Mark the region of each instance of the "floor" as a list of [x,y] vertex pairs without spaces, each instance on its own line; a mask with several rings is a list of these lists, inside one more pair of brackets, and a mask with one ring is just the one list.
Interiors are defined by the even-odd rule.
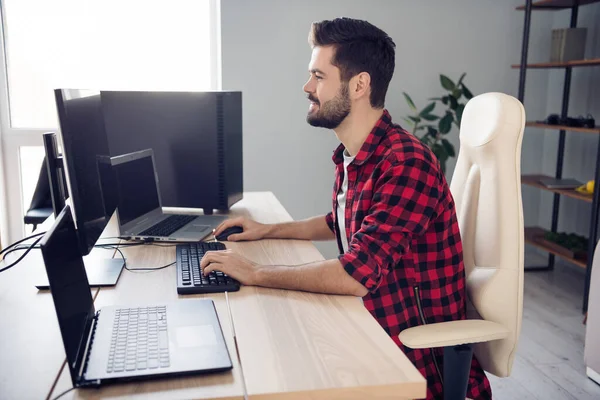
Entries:
[[586,377],[583,357],[585,334],[585,327],[581,310],[584,281],[583,270],[576,267],[558,264],[554,271],[534,272],[526,272],[525,279],[523,324],[518,349],[511,376],[507,378],[500,378],[489,376],[492,385],[493,395],[495,400],[530,399],[572,399],[576,400],[593,399],[600,399],[600,386]]

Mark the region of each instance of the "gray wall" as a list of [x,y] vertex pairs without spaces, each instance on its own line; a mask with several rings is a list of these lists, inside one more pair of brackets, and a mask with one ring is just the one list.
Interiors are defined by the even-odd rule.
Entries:
[[[518,87],[518,71],[510,68],[511,64],[519,62],[523,19],[523,14],[514,9],[523,0],[433,0],[423,1],[401,0],[288,0],[221,0],[223,89],[242,91],[244,112],[244,188],[251,191],[272,190],[294,219],[301,219],[330,211],[333,179],[332,152],[339,143],[333,131],[311,128],[304,120],[309,105],[301,88],[308,76],[307,69],[311,51],[307,43],[308,30],[312,21],[344,16],[365,19],[383,29],[395,40],[397,47],[396,71],[388,93],[386,105],[397,122],[409,112],[401,91],[410,93],[418,106],[424,106],[427,98],[440,94],[439,74],[443,73],[455,79],[463,72],[468,73],[465,82],[474,94],[497,91],[516,96]],[[534,13],[531,33],[530,60],[546,59],[550,36],[548,30],[554,22],[554,13]],[[527,88],[527,113],[539,118],[546,114],[546,102],[548,73],[529,74]],[[540,170],[545,148],[541,146],[539,136],[526,135],[523,146],[523,171],[532,173]],[[525,209],[535,210],[540,200],[540,191],[524,189]],[[326,257],[336,256],[336,246],[332,243],[317,244]],[[526,213],[526,224],[538,223],[538,214]],[[458,144],[457,130],[450,134],[451,141]],[[454,165],[452,161],[448,173],[450,177]]]
[[[596,160],[599,136],[591,134],[567,132],[565,146],[563,170],[563,177],[572,177],[584,182],[593,179]],[[596,120],[596,124],[600,126],[600,69],[597,67],[573,68],[570,96],[569,116],[592,114]],[[591,204],[561,196],[559,214],[559,231],[575,232],[588,237],[591,217]],[[585,58],[600,58],[600,3],[580,8],[578,26],[588,28]],[[536,134],[543,146],[544,155],[542,169],[545,174],[554,175],[556,167],[558,144],[558,130],[538,131],[537,133],[532,130],[531,135]],[[560,113],[565,71],[560,69],[541,72],[549,77],[546,115],[552,113]],[[541,206],[539,210],[539,225],[550,229],[552,210],[552,195],[544,193],[541,199]],[[569,27],[570,11],[553,12],[553,29]],[[545,115],[534,115],[540,119]]]

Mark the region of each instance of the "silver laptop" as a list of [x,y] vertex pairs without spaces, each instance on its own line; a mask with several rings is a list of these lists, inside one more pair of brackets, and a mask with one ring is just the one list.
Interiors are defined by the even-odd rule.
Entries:
[[74,387],[95,386],[108,382],[161,376],[223,371],[231,369],[232,364],[213,302],[209,299],[180,300],[174,303],[127,306],[113,306],[95,310],[69,206],[67,205],[59,215],[53,226],[43,238],[40,244],[72,380]]
[[[228,217],[223,216],[203,215],[188,215],[168,214],[163,212],[158,179],[155,167],[153,151],[149,149],[110,158],[111,170],[111,177],[106,177],[106,168],[99,168],[101,185],[104,201],[115,198],[120,231],[120,236],[132,239],[145,240],[180,241],[185,242],[201,240]],[[99,159],[99,164],[104,161]]]
[[562,179],[547,177],[549,178],[540,178],[539,181],[540,183],[548,188],[553,189],[574,189],[582,185],[583,183],[577,180],[568,178],[566,179]]

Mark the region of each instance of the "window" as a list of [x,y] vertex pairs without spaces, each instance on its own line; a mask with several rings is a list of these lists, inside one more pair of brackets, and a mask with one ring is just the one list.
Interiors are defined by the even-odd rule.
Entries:
[[216,41],[214,25],[216,18],[212,16],[215,0],[4,0],[4,8],[10,123],[11,128],[32,129],[54,128],[58,125],[53,94],[54,88],[82,88],[128,90],[205,90],[216,89]]

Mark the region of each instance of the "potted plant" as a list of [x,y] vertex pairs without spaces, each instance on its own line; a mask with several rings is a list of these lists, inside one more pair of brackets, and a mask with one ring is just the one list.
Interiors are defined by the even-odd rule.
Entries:
[[[402,92],[410,108],[415,113],[403,119],[410,125],[412,133],[416,136],[425,144],[429,146],[440,162],[441,167],[444,172],[446,171],[446,163],[449,158],[457,156],[454,146],[444,137],[452,131],[453,124],[459,129],[462,115],[466,102],[472,98],[473,96],[469,89],[465,86],[463,81],[466,74],[463,73],[456,84],[449,78],[441,73],[440,80],[441,85],[446,92],[442,97],[430,98],[432,102],[419,111],[410,96],[405,92]],[[441,116],[434,112],[437,102],[442,103],[443,108]]]

